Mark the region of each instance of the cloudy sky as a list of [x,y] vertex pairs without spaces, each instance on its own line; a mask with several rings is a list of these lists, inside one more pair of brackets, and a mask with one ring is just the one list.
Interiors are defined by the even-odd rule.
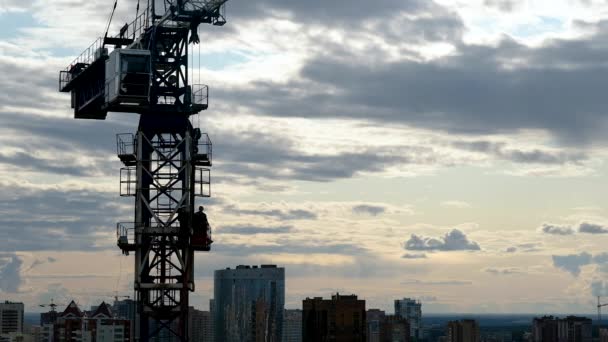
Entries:
[[[276,263],[287,268],[287,307],[297,308],[306,296],[328,296],[333,292],[355,293],[367,300],[368,306],[392,311],[392,300],[403,297],[421,298],[424,312],[520,313],[593,313],[596,295],[608,295],[608,211],[605,205],[608,147],[608,2],[596,0],[309,0],[229,0],[226,27],[201,27],[202,48],[194,47],[195,79],[211,86],[210,109],[192,120],[211,136],[214,143],[213,200],[204,201],[215,233],[213,253],[197,255],[197,290],[190,301],[205,310],[212,291],[213,270],[240,264]],[[119,162],[115,155],[115,134],[136,130],[136,115],[112,113],[105,122],[72,120],[68,95],[57,93],[57,73],[104,31],[112,0],[0,0],[0,289],[0,299],[22,300],[30,312],[51,299],[66,304],[73,298],[84,306],[132,293],[133,257],[122,257],[115,245],[115,223],[132,218],[132,199],[118,197]],[[114,29],[134,17],[136,0],[121,0],[118,5]]]

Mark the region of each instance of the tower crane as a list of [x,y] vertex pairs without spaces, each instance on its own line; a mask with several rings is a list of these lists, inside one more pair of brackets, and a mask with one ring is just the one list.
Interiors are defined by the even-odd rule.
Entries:
[[600,300],[601,300],[601,297],[599,296],[597,296],[597,303],[598,321],[598,330],[600,326],[601,328],[601,308],[605,306],[608,306],[608,303],[606,303],[602,304]]
[[57,306],[64,305],[62,304],[56,304],[52,298],[51,301],[51,302],[47,304],[39,304],[39,307],[45,308],[49,307],[51,312],[55,312]]
[[189,45],[199,43],[198,27],[203,23],[221,26],[225,24],[225,0],[149,0],[145,10],[137,12],[135,20],[123,26],[115,36],[106,34],[99,38],[67,67],[59,72],[59,91],[70,94],[75,119],[105,120],[109,111],[120,115],[139,114],[139,124],[136,134],[117,134],[117,153],[124,166],[120,171],[120,195],[134,197],[134,214],[132,222],[117,223],[117,244],[124,254],[134,253],[134,286],[137,316],[135,324],[136,341],[147,342],[161,337],[179,341],[187,341],[189,293],[195,289],[193,272],[194,251],[210,251],[210,239],[201,239],[201,233],[192,226],[196,197],[210,197],[210,168],[212,164],[212,145],[208,135],[193,127],[189,117],[208,108],[208,86],[200,84],[191,84],[188,71]]
[[130,299],[130,296],[126,295],[120,295],[122,296],[116,295],[114,297],[115,302],[118,302],[119,298]]

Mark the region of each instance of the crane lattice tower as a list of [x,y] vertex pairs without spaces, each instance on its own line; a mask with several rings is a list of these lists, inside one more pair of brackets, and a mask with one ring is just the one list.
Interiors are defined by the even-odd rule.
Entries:
[[188,319],[189,293],[195,289],[193,273],[194,251],[210,251],[209,244],[193,226],[195,197],[210,197],[210,168],[212,164],[212,145],[209,137],[191,124],[190,117],[208,108],[208,86],[189,83],[189,44],[199,43],[198,28],[201,22],[219,26],[225,25],[225,0],[151,0],[143,11],[139,11],[132,23],[123,25],[118,35],[100,37],[59,75],[59,91],[71,93],[71,104],[76,119],[104,120],[109,112],[140,114],[138,130],[135,134],[117,134],[117,153],[124,166],[120,172],[120,196],[135,196],[134,222],[117,224],[117,244],[124,254],[135,253],[134,287],[137,305],[135,328],[136,340],[143,342],[165,340],[188,341]]

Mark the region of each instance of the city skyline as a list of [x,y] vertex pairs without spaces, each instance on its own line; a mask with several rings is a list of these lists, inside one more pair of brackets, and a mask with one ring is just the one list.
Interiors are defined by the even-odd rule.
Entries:
[[[608,5],[599,1],[451,0],[383,0],[371,7],[368,2],[289,2],[270,0],[253,2],[230,0],[227,5],[229,22],[223,29],[201,28],[202,52],[194,51],[192,79],[211,85],[213,106],[192,121],[209,133],[214,144],[213,198],[196,203],[205,206],[214,233],[211,253],[196,256],[194,306],[205,309],[213,294],[213,271],[244,264],[275,264],[285,268],[285,307],[295,309],[302,298],[354,292],[371,307],[390,311],[395,298],[421,299],[426,313],[525,313],[584,314],[595,311],[596,295],[608,296],[608,254],[602,246],[608,242],[608,209],[602,202],[608,176],[608,143],[604,132],[608,125],[605,101]],[[80,298],[84,306],[133,293],[133,262],[116,248],[115,222],[132,220],[132,201],[118,197],[119,160],[115,155],[114,134],[134,131],[138,121],[135,115],[110,113],[106,122],[75,121],[69,107],[69,96],[57,93],[57,72],[104,31],[112,1],[9,1],[0,2],[0,69],[4,74],[0,86],[0,183],[5,189],[0,195],[0,298],[27,303],[26,312],[34,312],[38,305]],[[115,31],[134,18],[136,0],[119,2],[111,30]]]

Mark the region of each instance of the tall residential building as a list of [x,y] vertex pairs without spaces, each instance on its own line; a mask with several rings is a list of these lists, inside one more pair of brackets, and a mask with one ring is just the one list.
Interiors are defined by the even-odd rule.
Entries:
[[53,324],[57,321],[58,313],[54,309],[50,311],[45,313],[41,313],[40,316],[40,326],[43,326],[47,324]]
[[474,320],[470,319],[466,319],[464,320],[456,321],[452,321],[448,322],[448,327],[447,342],[480,342],[480,332],[478,323]]
[[215,341],[215,331],[214,333],[215,327],[214,319],[215,315],[215,301],[214,299],[210,299],[209,303],[210,315],[210,326],[211,324],[210,331],[210,341]]
[[283,335],[282,342],[302,342],[302,310],[285,310],[284,315],[283,322]]
[[563,319],[551,316],[546,316],[541,318],[536,318],[533,320],[532,339],[533,342],[592,342],[592,320],[588,318],[573,316],[569,316]]
[[331,341],[340,342],[366,342],[366,318],[365,301],[358,299],[356,295],[344,296],[336,293],[330,300],[325,300],[321,298],[308,298],[303,301],[303,324],[302,329],[303,333],[302,340],[306,342]]
[[112,307],[112,311],[117,318],[133,320],[135,319],[136,308],[136,304],[134,300],[130,299],[124,299],[126,300],[115,301]]
[[282,335],[284,303],[285,299],[285,270],[274,265],[263,265],[259,266],[239,266],[235,269],[228,269],[215,271],[214,288],[214,332],[216,341],[229,342],[280,342]]
[[532,342],[541,342],[558,341],[558,318],[551,316],[546,316],[539,318],[533,318],[532,337]]
[[13,333],[22,333],[24,324],[24,304],[5,301],[4,303],[0,303],[0,335],[8,334]]
[[404,318],[397,316],[392,315],[388,315],[383,318],[381,323],[380,330],[380,342],[408,342],[411,340],[410,333],[410,329],[408,321]]
[[380,342],[381,334],[380,336],[382,323],[384,320],[386,315],[384,311],[377,309],[370,309],[366,311],[367,333],[367,342]]
[[115,301],[112,307],[112,312],[117,319],[130,320],[130,328],[131,340],[133,340],[135,331],[136,311],[136,302],[131,299],[125,299],[123,300],[115,300]]
[[54,323],[49,323],[51,324],[45,324],[41,326],[40,342],[54,342]]
[[212,320],[210,311],[205,311],[197,310],[190,306],[189,311],[189,321],[188,325],[189,333],[188,333],[190,341],[205,342],[213,342]]
[[422,335],[422,309],[421,311],[422,304],[413,299],[407,298],[399,300],[395,300],[394,305],[395,311],[395,315],[399,317],[405,318],[408,322],[410,326],[410,337],[412,337],[414,341],[421,340],[423,336]]
[[599,331],[599,342],[608,342],[608,329],[606,328],[601,328]]

